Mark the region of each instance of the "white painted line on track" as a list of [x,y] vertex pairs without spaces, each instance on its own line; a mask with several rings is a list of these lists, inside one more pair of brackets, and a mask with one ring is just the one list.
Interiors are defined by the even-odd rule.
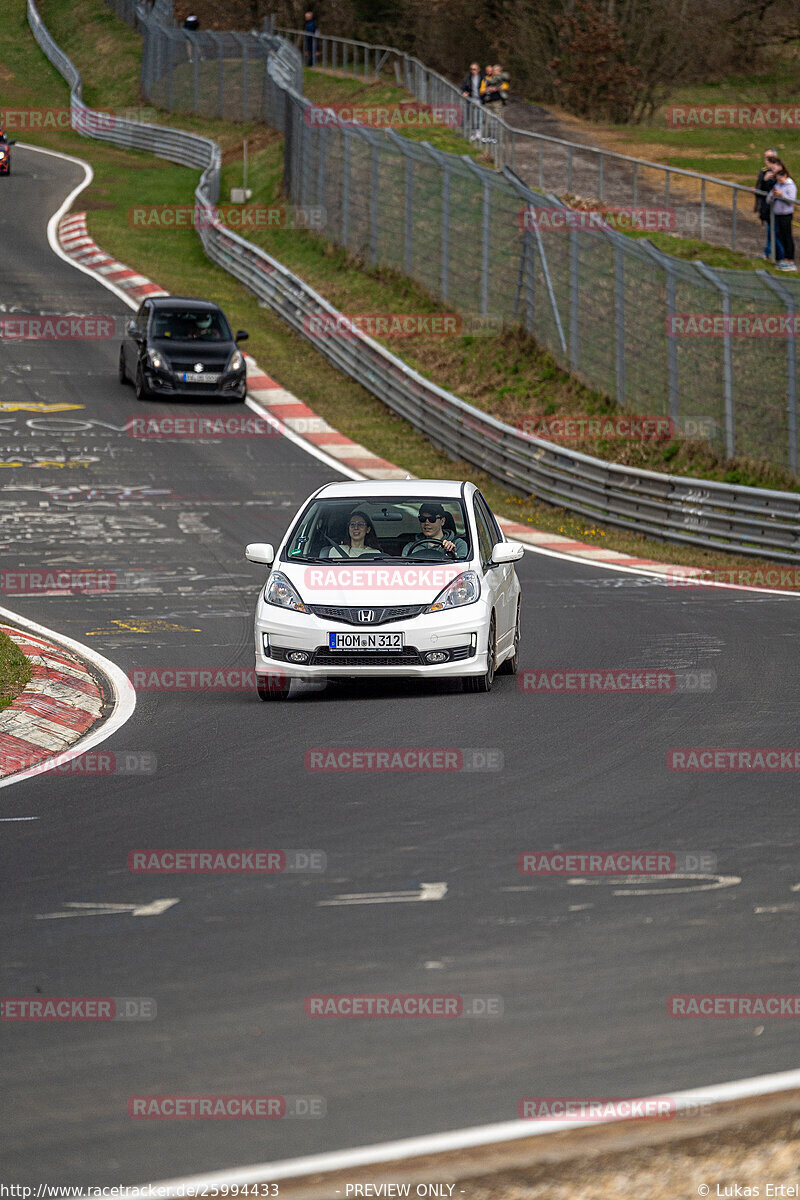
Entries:
[[104,741],[125,724],[133,714],[136,704],[136,692],[128,678],[118,666],[92,648],[64,635],[32,621],[6,608],[0,608],[0,616],[30,632],[41,635],[71,651],[79,657],[84,658],[109,679],[114,691],[114,709],[98,728],[68,748],[28,769],[0,779],[0,789],[46,772],[52,766],[66,762]]
[[[158,1194],[163,1200],[186,1193],[186,1188],[252,1184],[384,1163],[562,1132],[571,1129],[586,1128],[586,1121],[554,1121],[547,1119],[519,1119],[497,1124],[474,1127],[280,1161],[157,1182],[145,1186],[162,1189]],[[717,1104],[800,1088],[800,1069],[761,1076],[669,1094],[679,1112],[698,1103]],[[591,1124],[620,1124],[624,1118],[603,1118]],[[636,1099],[664,1099],[663,1091],[657,1096]],[[122,1200],[129,1194],[123,1189]]]
[[139,305],[107,279],[99,278],[96,272],[82,265],[65,253],[58,241],[58,226],[63,215],[67,212],[73,201],[84,189],[90,185],[94,177],[93,169],[89,163],[73,156],[25,143],[17,143],[19,148],[56,157],[75,164],[84,169],[84,180],[73,189],[50,219],[47,228],[47,236],[50,247],[58,257],[111,291],[129,307],[135,310]]
[[261,406],[253,397],[248,394],[245,403],[249,408],[268,419],[282,435],[309,454],[337,472],[353,480],[366,480],[366,476],[340,462],[314,444],[308,441],[290,428],[271,413],[269,409]]

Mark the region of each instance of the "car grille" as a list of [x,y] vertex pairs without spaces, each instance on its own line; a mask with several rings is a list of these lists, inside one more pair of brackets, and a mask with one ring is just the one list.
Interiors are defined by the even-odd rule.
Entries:
[[[333,651],[326,647],[318,647],[305,665],[312,666],[328,665],[379,666],[416,666],[425,665],[422,657],[415,647],[406,647],[399,651],[383,653],[359,651]],[[475,653],[473,646],[468,645],[449,649],[449,662],[459,661],[473,657]],[[289,648],[271,645],[269,655],[271,659],[279,661],[288,661]]]
[[[311,610],[314,615],[326,619],[357,625],[376,625],[413,618],[423,612],[427,606],[421,605],[386,607],[343,607],[315,606],[311,605]],[[364,611],[371,611],[374,615],[370,621],[362,621],[358,614]]]
[[399,651],[382,654],[383,653],[356,651],[333,651],[326,647],[321,647],[316,650],[311,661],[311,665],[338,665],[379,666],[422,665],[422,659],[417,650],[411,647],[407,647]]

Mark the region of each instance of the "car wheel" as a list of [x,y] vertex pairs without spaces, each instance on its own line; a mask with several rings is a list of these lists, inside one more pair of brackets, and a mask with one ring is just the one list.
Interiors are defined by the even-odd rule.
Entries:
[[496,626],[494,612],[491,618],[488,639],[487,670],[483,675],[463,676],[464,691],[474,693],[488,693],[492,688],[496,667]]
[[284,700],[288,698],[290,687],[290,680],[280,676],[257,676],[257,690],[259,698],[263,701]]
[[135,382],[135,392],[137,401],[144,401],[149,399],[150,394],[145,384],[141,364],[139,364],[137,368]]
[[118,368],[118,374],[119,382],[124,385],[129,382],[125,365],[124,352],[122,348],[120,350]]
[[502,674],[515,675],[518,673],[519,661],[519,653],[521,626],[521,603],[518,599],[517,608],[513,648],[513,652],[497,669],[498,673]]

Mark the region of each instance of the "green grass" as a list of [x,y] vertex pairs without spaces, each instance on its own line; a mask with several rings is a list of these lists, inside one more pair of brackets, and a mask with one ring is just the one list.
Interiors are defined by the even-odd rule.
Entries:
[[28,657],[22,652],[11,638],[6,633],[0,633],[0,711],[8,707],[23,690],[30,681],[32,676],[32,671]]
[[[451,461],[375,398],[329,366],[308,342],[294,335],[233,278],[209,263],[194,232],[131,228],[126,217],[134,196],[138,204],[189,203],[198,178],[196,172],[142,154],[127,152],[68,133],[32,135],[29,139],[91,160],[96,180],[78,203],[88,211],[90,233],[106,250],[176,293],[205,295],[221,304],[235,326],[250,329],[249,350],[267,372],[345,434],[422,478],[470,477],[484,489],[495,511],[534,527],[660,561],[727,569],[756,569],[756,559],[665,544],[600,526],[529,497],[514,496],[466,463]],[[495,338],[464,338],[390,345],[431,377],[508,419],[518,412],[590,414],[614,411],[609,400],[563,372],[531,341],[512,329]],[[370,270],[312,234],[283,229],[252,236],[275,256],[316,286],[344,311],[434,311],[437,307],[421,287],[389,270]],[[251,150],[249,180],[257,203],[274,198],[280,181],[282,143],[278,134],[259,126],[159,114],[157,119],[214,136],[224,149],[223,197],[232,184],[241,184],[241,138],[248,135]],[[66,103],[66,91],[31,40],[21,16],[0,27],[0,60],[11,66],[14,103]],[[791,481],[757,469],[757,465],[717,463],[704,444],[660,446],[663,460],[653,465],[677,473],[739,473],[741,479],[784,487]],[[55,28],[68,17],[79,22],[84,34],[73,54],[89,85],[95,82],[94,14],[107,12],[100,0],[43,0],[43,16]],[[135,71],[124,88],[118,81],[117,104],[132,105],[139,100],[132,90]],[[108,109],[98,85],[95,104]],[[120,21],[114,28],[124,37],[130,33]]]

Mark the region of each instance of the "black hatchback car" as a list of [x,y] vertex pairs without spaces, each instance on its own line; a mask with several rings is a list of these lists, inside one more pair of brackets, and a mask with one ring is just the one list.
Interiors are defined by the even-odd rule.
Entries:
[[151,396],[175,397],[186,396],[244,400],[246,393],[246,369],[244,357],[236,344],[248,337],[248,333],[240,329],[234,337],[223,311],[213,302],[190,298],[165,296],[148,298],[142,304],[135,318],[128,322],[119,356],[119,378],[122,383],[133,381],[138,399],[143,401]]
[[10,147],[16,144],[14,139],[9,140],[4,133],[0,130],[0,175],[7,175],[11,173],[11,154]]

